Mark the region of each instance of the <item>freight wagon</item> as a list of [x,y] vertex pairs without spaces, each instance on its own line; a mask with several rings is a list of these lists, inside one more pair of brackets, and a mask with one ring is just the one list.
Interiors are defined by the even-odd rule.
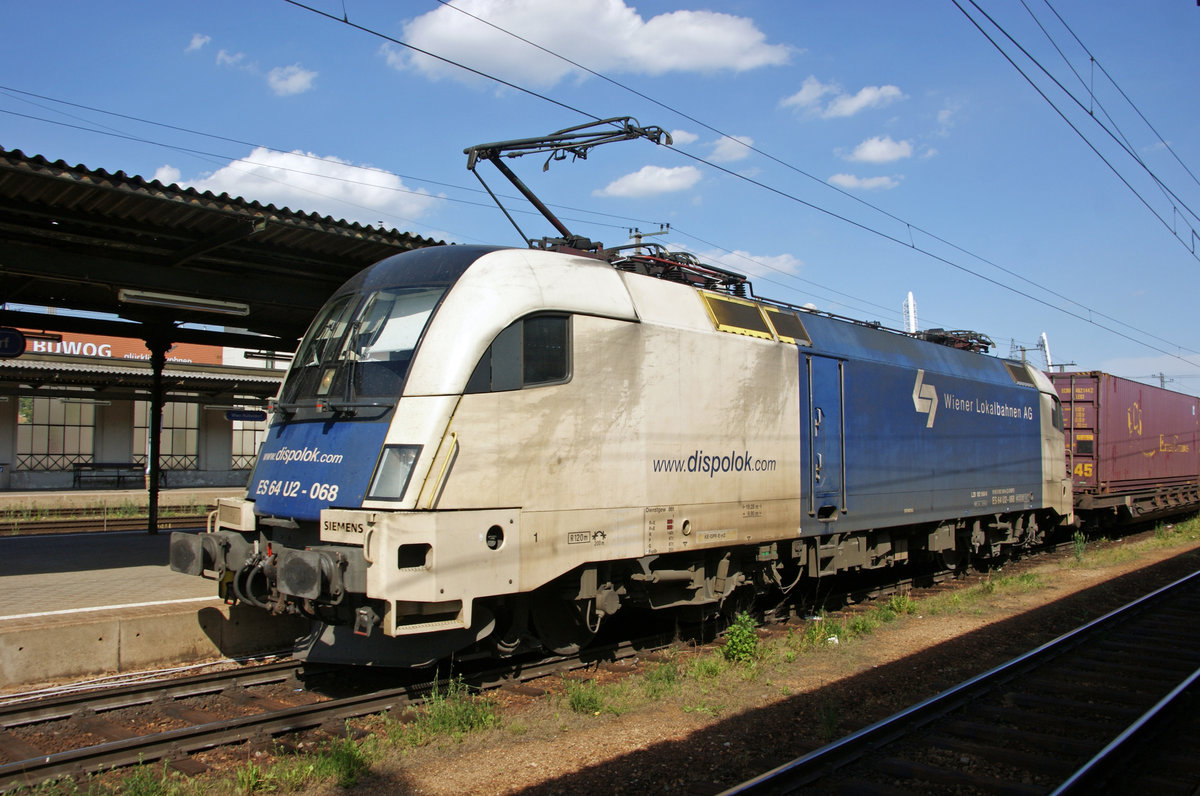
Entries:
[[1068,468],[1073,480],[1077,516],[1086,523],[1100,526],[1181,512],[1200,505],[1200,399],[1097,371],[1050,374],[1064,408]]

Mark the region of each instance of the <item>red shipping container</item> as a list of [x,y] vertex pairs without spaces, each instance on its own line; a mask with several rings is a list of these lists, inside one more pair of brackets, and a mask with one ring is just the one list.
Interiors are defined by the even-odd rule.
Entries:
[[[1128,505],[1136,515],[1163,508],[1161,501],[1176,502],[1178,492],[1200,484],[1200,398],[1098,372],[1050,373],[1063,405],[1068,467],[1073,477],[1077,507],[1084,509]],[[1154,505],[1138,506],[1138,502],[1150,500]]]

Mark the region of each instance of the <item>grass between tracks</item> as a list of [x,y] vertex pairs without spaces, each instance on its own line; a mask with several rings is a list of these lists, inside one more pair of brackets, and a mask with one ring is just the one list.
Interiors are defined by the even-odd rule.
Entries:
[[[18,791],[53,796],[196,796],[203,794],[289,793],[332,785],[347,789],[370,777],[373,766],[420,749],[438,749],[497,732],[502,743],[526,736],[538,738],[641,709],[671,707],[690,714],[716,718],[743,708],[742,690],[751,683],[759,694],[790,695],[787,686],[779,683],[809,656],[829,654],[891,623],[916,614],[929,616],[984,612],[994,598],[1038,591],[1051,585],[1053,574],[1026,573],[1008,576],[1000,569],[973,586],[917,601],[902,593],[849,616],[819,616],[783,632],[759,633],[749,615],[736,616],[721,645],[697,651],[678,647],[641,666],[636,675],[586,679],[565,676],[537,702],[536,709],[505,712],[496,696],[474,693],[457,680],[401,721],[379,715],[355,724],[360,739],[336,738],[308,746],[299,753],[266,753],[221,772],[188,778],[161,763]],[[1135,542],[1075,541],[1074,555],[1059,565],[1066,569],[1097,569],[1129,563],[1146,554],[1200,541],[1200,518],[1158,527],[1154,534]],[[817,704],[814,709],[818,733],[830,741],[839,735],[837,707]]]

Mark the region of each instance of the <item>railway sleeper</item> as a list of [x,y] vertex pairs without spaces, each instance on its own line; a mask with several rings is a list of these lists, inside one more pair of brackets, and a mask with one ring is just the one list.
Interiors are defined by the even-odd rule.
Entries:
[[1015,747],[1039,750],[1047,754],[1085,756],[1091,755],[1097,749],[1094,741],[1081,740],[1064,734],[1057,735],[1043,732],[1034,732],[1025,727],[1017,728],[998,723],[986,723],[975,720],[955,720],[939,726],[941,732],[970,740],[981,738],[997,738]]
[[957,738],[941,733],[935,733],[922,740],[930,747],[963,755],[968,755],[977,760],[986,760],[995,764],[1016,767],[1029,772],[1054,777],[1065,777],[1074,770],[1071,762],[1051,753],[1035,751],[1027,751],[1019,747],[1020,739],[1016,737],[1010,738],[1011,744],[1000,746],[994,744],[1002,738],[997,734],[982,736],[993,743],[981,743],[976,739]]

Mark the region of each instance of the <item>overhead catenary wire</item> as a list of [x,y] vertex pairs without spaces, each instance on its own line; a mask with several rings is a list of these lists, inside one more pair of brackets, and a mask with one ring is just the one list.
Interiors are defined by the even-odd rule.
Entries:
[[[85,126],[96,123],[81,116],[64,114],[81,123],[70,123],[0,108],[0,113],[154,146],[190,155],[212,164],[247,171],[240,164],[267,166],[251,157],[240,158],[125,133],[107,125]],[[272,152],[286,154],[320,163],[326,162],[325,158],[311,153],[286,150],[240,139],[99,108],[0,84],[0,95],[18,95],[173,131]],[[279,171],[429,198],[469,206],[492,209],[495,204],[445,196],[312,171],[271,163],[271,169]],[[630,225],[652,225],[660,222],[550,202],[555,208],[623,222],[613,223],[563,216],[564,220],[624,230]],[[887,308],[844,293],[833,288],[795,275],[757,260],[752,261],[759,267],[842,297],[827,300],[844,307],[867,307],[895,314]],[[370,166],[341,162],[341,167],[482,195],[481,189],[444,182]],[[328,199],[370,213],[387,216],[412,224],[417,221],[374,207],[369,207],[257,173],[257,178],[287,186],[291,189]],[[736,258],[737,253],[707,241],[701,241]],[[513,209],[518,214],[538,217],[537,212],[525,209]],[[460,239],[475,240],[473,236],[459,232]],[[32,103],[51,112],[59,112],[52,108]],[[507,199],[520,199],[515,196],[500,194]],[[772,279],[773,284],[788,287]],[[676,229],[680,234],[691,237],[681,230]]]
[[[1187,224],[1190,234],[1187,239],[1181,238],[1170,222],[1164,218],[1129,180],[1100,150],[1049,96],[1000,44],[963,6],[958,0],[950,0],[960,11],[1059,116],[1133,194],[1189,252],[1195,259],[1200,260],[1200,253],[1193,244],[1199,234],[1193,225]],[[998,23],[973,0],[968,0],[973,7],[1061,90],[1086,112],[1086,108],[1035,58]],[[1195,213],[1171,191],[1119,137],[1103,125],[1099,126],[1136,162],[1144,168],[1154,182],[1192,216],[1197,217]],[[1087,114],[1094,120],[1094,114]]]
[[[1182,206],[1196,221],[1200,220],[1191,210],[1152,170],[1136,149],[1117,121],[1100,100],[1095,90],[1094,79],[1095,68],[1098,64],[1094,56],[1083,47],[1084,51],[1088,53],[1093,78],[1086,82],[1058,42],[1025,0],[1020,0],[1021,4],[1063,62],[1080,83],[1088,97],[1087,113],[1116,140],[1122,149],[1150,175],[1162,194],[1173,206],[1177,213]],[[1073,99],[1078,107],[1083,108],[1083,102],[1072,94],[1059,82],[1055,81],[1063,91]],[[1097,108],[1112,129],[1108,130],[1107,125],[1096,116]],[[1054,80],[1047,69],[1035,60],[1041,71]],[[1159,143],[1165,144],[1159,135]],[[1180,159],[1180,164],[1187,168]],[[1077,43],[1082,44],[1076,36]],[[1146,117],[1142,116],[1144,122]],[[1132,106],[1127,97],[1127,101]]]
[[1125,333],[1096,321],[1092,318],[1071,311],[1000,281],[973,271],[957,263],[930,250],[875,229],[808,202],[764,183],[734,172],[722,166],[686,152],[681,152],[685,156],[703,163],[709,167],[746,180],[767,190],[850,224],[866,232],[891,242],[905,246],[946,265],[977,277],[995,286],[1016,294],[1057,312],[1062,313],[1131,342],[1146,347],[1190,365],[1200,368],[1200,364],[1192,362],[1182,356],[1137,339]]
[[[194,156],[213,164],[235,168],[237,163],[262,166],[268,165],[248,158],[239,158],[120,132],[108,127],[99,128],[55,120],[0,108],[0,113],[163,148]],[[367,186],[395,193],[406,194],[482,208],[493,208],[491,203],[450,197],[392,186],[382,186],[376,183],[269,163],[273,170],[355,185]],[[334,200],[348,207],[353,207],[368,213],[384,215],[415,225],[417,221],[378,208],[361,205],[341,197],[336,197],[257,173],[258,179],[285,185],[291,189],[312,195]],[[264,145],[251,143],[134,117],[125,117],[142,123],[161,126],[199,136],[205,136],[279,153],[288,154],[318,162],[325,162],[324,158],[308,153],[288,151]],[[373,167],[342,163],[343,167],[474,193],[483,193],[478,189],[430,180]],[[622,221],[621,224],[574,218],[567,219],[618,229],[626,229],[630,223],[645,224],[656,222],[581,208],[565,207],[569,210]],[[0,92],[20,90],[0,86]],[[102,109],[87,108],[99,113],[113,113]],[[533,211],[519,210],[523,214],[536,215]]]
[[1198,186],[1200,186],[1200,178],[1187,166],[1167,140],[1154,126],[1105,68],[1075,33],[1073,29],[1051,4],[1048,0],[1042,0],[1045,4],[1080,46],[1088,55],[1092,64],[1099,69],[1121,96],[1154,134],[1157,139]]
[[[554,99],[538,92],[530,91],[510,82],[506,81],[436,55],[413,47],[407,43],[395,38],[356,24],[350,21],[344,12],[342,18],[328,14],[305,4],[291,0],[284,0],[292,5],[326,17],[330,20],[345,24],[369,34],[378,36],[388,41],[404,46],[428,56],[464,69],[476,75],[499,82],[501,84],[543,100],[550,102],[557,106],[593,119],[598,118],[593,114],[588,113],[580,109]],[[1009,285],[1002,284],[993,279],[988,278],[969,268],[946,257],[936,255],[920,244],[919,240],[909,239],[905,240],[897,235],[891,235],[883,231],[841,215],[834,213],[829,214],[833,216],[893,242],[899,243],[905,247],[931,256],[940,261],[997,285],[1003,287],[1007,290],[1013,290]],[[931,240],[936,240],[946,245],[953,246],[943,239],[930,233],[903,220],[857,197],[843,191],[835,186],[830,186],[823,181],[817,181],[831,190],[836,190],[846,196],[892,219],[905,224],[906,229],[915,229],[924,235],[928,235]],[[1109,331],[1115,331],[1103,324],[1094,323],[1090,317],[1086,318],[1081,314],[1073,312],[1066,312],[1072,317],[1092,323],[1099,328]],[[798,201],[820,211],[822,209],[817,205],[805,202],[801,199],[784,191],[771,189],[782,196],[786,196],[793,201]],[[1133,330],[1138,334],[1150,336],[1149,333],[1126,324],[1122,320],[1110,319],[1115,323]],[[1073,302],[1072,306],[1078,306],[1090,316],[1108,317],[1096,311]],[[959,247],[954,246],[955,250],[962,252],[985,263],[989,262]],[[1024,281],[1040,290],[1045,290],[1050,293],[1054,292],[1020,276]],[[1128,335],[1120,334],[1125,338],[1142,345],[1146,345],[1143,340],[1138,340]],[[743,175],[736,174],[726,169],[721,170],[738,179],[746,179]],[[1014,292],[1027,298],[1032,298],[1029,294],[1018,290]],[[789,168],[796,168],[780,160],[772,159],[777,162],[785,165]],[[1170,353],[1154,346],[1147,346],[1163,353]],[[710,166],[715,166],[701,158],[696,159]],[[1011,275],[1019,276],[1005,269],[1000,269]],[[753,181],[755,185],[766,186],[761,182]],[[1161,338],[1155,338],[1165,343],[1173,344]],[[1051,306],[1047,302],[1041,301],[1045,306]],[[818,179],[810,175],[805,175],[812,179]],[[761,153],[766,157],[772,157],[765,153]],[[1000,267],[990,263],[994,267]]]
[[[20,95],[138,123],[248,147],[286,154],[322,163],[327,162],[326,158],[311,153],[284,149],[209,132],[202,131],[52,97],[0,84],[0,94]],[[341,166],[359,171],[397,177],[415,182],[477,194],[484,194],[481,189],[388,170],[378,167],[342,162]],[[199,156],[210,155],[213,163],[223,163],[233,160],[230,156],[204,152],[142,138],[131,137],[112,127],[97,125],[117,136]],[[387,190],[405,193],[417,193],[374,183],[295,169],[282,168],[288,171],[354,184],[375,187],[383,187]],[[630,217],[555,203],[555,207],[562,207],[573,212],[584,212],[594,216],[611,218],[633,223],[658,223]],[[28,118],[53,124],[61,124],[53,120],[24,115]],[[450,200],[491,208],[491,203],[475,203],[462,200]],[[81,122],[96,123],[83,117],[64,114]],[[45,106],[37,105],[53,112],[61,112]],[[0,112],[20,115],[0,108]]]
[[[864,230],[900,244],[1024,297],[1115,334],[1131,342],[1171,356],[1177,355],[1094,321],[1092,316],[1098,316],[1138,334],[1193,354],[1200,353],[1089,307],[1068,296],[1033,281],[1023,275],[989,260],[840,188],[816,177],[800,168],[684,112],[558,53],[454,5],[447,0],[437,0],[441,5],[474,19],[543,52],[699,125],[713,133],[733,141],[756,153],[896,222],[904,224],[910,236],[907,244],[900,238],[882,232],[745,176],[673,147],[676,151],[738,179],[742,179]],[[1071,312],[953,262],[917,245],[911,234],[914,230],[971,258],[984,263],[1085,311],[1087,316]]]

